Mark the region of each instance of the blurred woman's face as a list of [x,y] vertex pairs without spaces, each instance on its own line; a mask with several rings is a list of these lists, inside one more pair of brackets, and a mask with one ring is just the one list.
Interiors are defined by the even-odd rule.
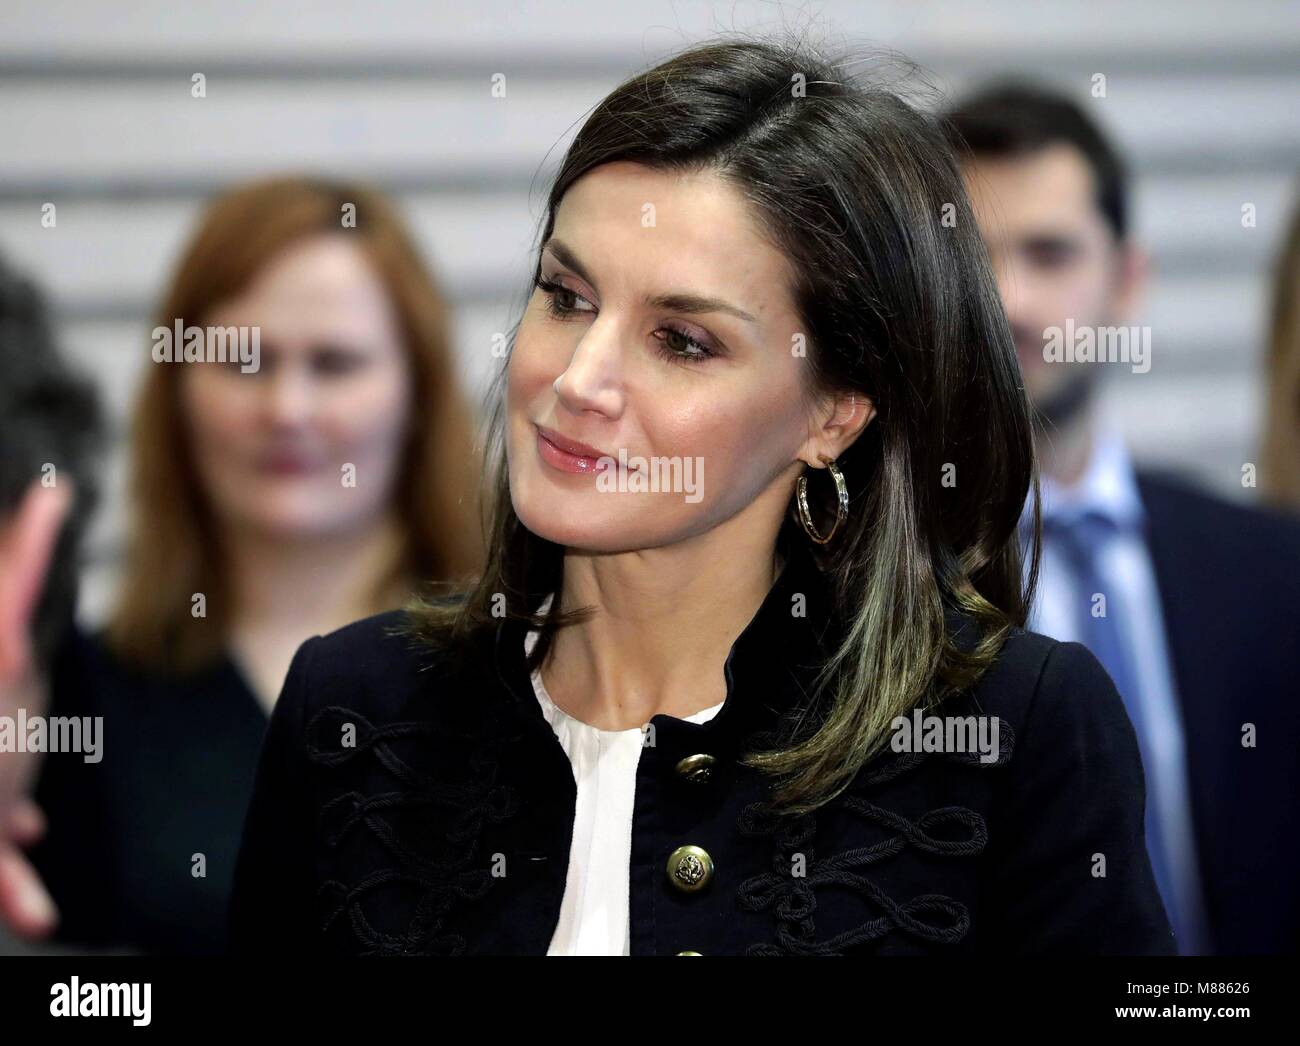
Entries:
[[194,363],[181,365],[182,411],[189,427],[198,475],[221,525],[287,538],[341,534],[377,520],[389,507],[412,412],[411,374],[395,308],[385,287],[363,252],[342,234],[326,234],[293,244],[271,260],[239,296],[216,304],[198,323],[205,325],[260,327],[260,369],[245,374],[238,364]]
[[[608,552],[660,547],[703,533],[744,511],[770,516],[778,526],[810,442],[812,413],[802,393],[805,361],[785,257],[757,232],[745,201],[732,186],[712,175],[679,175],[620,161],[593,169],[572,185],[558,209],[552,239],[542,248],[541,281],[559,289],[536,288],[523,316],[508,367],[508,458],[511,495],[516,514],[532,532],[566,546]],[[571,454],[552,441],[586,444],[617,462],[604,470],[591,455]],[[678,476],[678,488],[655,492],[646,466],[662,481]],[[621,452],[644,473],[640,480],[617,464]],[[688,468],[699,483],[694,496],[687,489]]]

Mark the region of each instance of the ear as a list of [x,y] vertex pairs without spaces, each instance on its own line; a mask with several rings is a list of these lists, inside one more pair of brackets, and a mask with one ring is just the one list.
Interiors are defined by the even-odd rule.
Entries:
[[820,423],[814,426],[799,456],[814,468],[823,468],[822,455],[837,459],[852,445],[876,414],[876,409],[871,398],[858,391],[834,393],[820,404]]
[[31,666],[31,631],[32,619],[44,588],[44,583],[54,547],[72,498],[69,482],[61,479],[54,487],[45,487],[39,479],[31,482],[12,517],[0,527],[0,685],[11,684],[22,678]]
[[1112,315],[1112,323],[1126,324],[1136,313],[1140,307],[1145,291],[1151,262],[1148,253],[1135,242],[1123,242],[1116,247],[1115,282]]

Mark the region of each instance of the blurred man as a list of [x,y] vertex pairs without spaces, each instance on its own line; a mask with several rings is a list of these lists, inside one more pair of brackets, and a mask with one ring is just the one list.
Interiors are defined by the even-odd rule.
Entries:
[[34,288],[0,263],[0,953],[22,950],[17,942],[44,939],[55,929],[59,914],[25,853],[44,833],[44,816],[30,797],[40,758],[82,759],[79,753],[42,754],[23,741],[22,725],[47,714],[52,678],[74,686],[72,664],[56,665],[75,641],[72,626],[76,589],[76,548],[92,503],[88,458],[98,439],[100,423],[97,403],[89,388],[69,376],[55,350],[44,308]]
[[1027,85],[1005,84],[985,89],[946,113],[945,127],[962,160],[976,214],[998,277],[1029,395],[1036,408],[1043,489],[1044,560],[1031,629],[1089,645],[1114,678],[1138,734],[1147,784],[1146,844],[1182,954],[1292,953],[1300,943],[1300,706],[1296,699],[1300,659],[1300,527],[1280,514],[1252,511],[1208,496],[1170,477],[1136,467],[1097,393],[1105,367],[1142,372],[1151,366],[1150,345],[1135,329],[1122,358],[1117,328],[1133,322],[1143,286],[1145,257],[1129,237],[1127,180],[1119,158],[1081,109],[1062,97]]

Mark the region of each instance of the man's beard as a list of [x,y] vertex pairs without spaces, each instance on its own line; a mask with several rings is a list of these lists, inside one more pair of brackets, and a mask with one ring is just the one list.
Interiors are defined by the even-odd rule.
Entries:
[[1034,422],[1036,433],[1059,433],[1069,428],[1082,414],[1092,399],[1097,386],[1097,373],[1091,365],[1078,366],[1078,373],[1074,375],[1050,396],[1034,400]]

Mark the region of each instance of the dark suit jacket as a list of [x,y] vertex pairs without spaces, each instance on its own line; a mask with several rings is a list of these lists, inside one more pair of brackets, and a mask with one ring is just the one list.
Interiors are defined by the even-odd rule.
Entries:
[[[1281,954],[1300,950],[1300,521],[1281,513],[1238,506],[1204,494],[1166,474],[1139,470],[1137,485],[1149,519],[1148,537],[1185,731],[1190,797],[1208,917],[1215,950],[1218,954]],[[1255,724],[1256,746],[1243,747],[1243,725]]]
[[[702,725],[659,714],[638,766],[630,859],[631,954],[1174,953],[1173,939],[1142,840],[1144,786],[1135,735],[1112,681],[1085,647],[1017,629],[984,681],[940,711],[1000,717],[1002,744],[997,764],[981,763],[977,754],[887,752],[867,764],[848,791],[810,815],[776,824],[764,809],[765,780],[736,759],[799,704],[834,632],[827,586],[808,552],[800,546],[727,657],[725,705]],[[236,951],[356,954],[544,954],[558,920],[566,879],[576,795],[573,771],[532,690],[523,644],[527,623],[508,617],[455,658],[431,658],[388,632],[402,617],[388,613],[305,643],[295,658],[265,741],[235,874],[231,934]],[[684,845],[700,846],[713,861],[712,873],[672,857]],[[714,757],[711,774],[689,774],[680,762],[693,754]],[[973,632],[953,613],[949,621],[968,646]],[[790,613],[795,592],[807,596],[807,616]]]

